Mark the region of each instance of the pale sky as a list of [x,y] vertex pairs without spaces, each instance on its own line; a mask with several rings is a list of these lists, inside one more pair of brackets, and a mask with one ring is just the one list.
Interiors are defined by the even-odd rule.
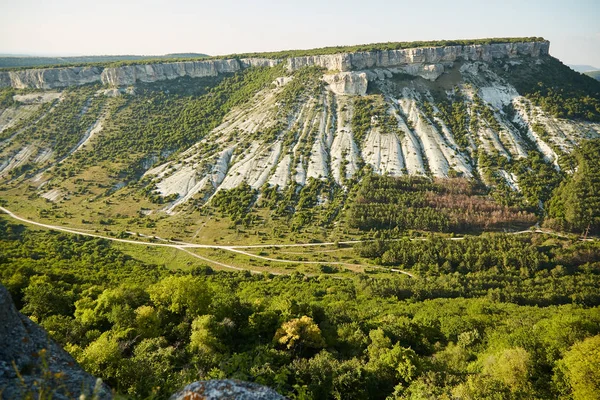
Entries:
[[587,64],[600,68],[600,0],[482,0],[478,1],[448,0],[304,0],[300,1],[270,0],[237,1],[233,0],[147,0],[143,1],[121,0],[0,0],[0,53],[47,55],[155,54],[195,52],[217,55],[245,52],[283,50],[394,41],[529,36],[542,36],[551,41],[551,54],[568,64]]

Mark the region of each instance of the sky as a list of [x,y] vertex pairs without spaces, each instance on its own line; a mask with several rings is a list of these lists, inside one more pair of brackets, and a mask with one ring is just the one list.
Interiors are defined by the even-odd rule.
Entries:
[[235,1],[231,0],[144,0],[0,0],[0,53],[63,56],[75,55],[158,54],[192,52],[220,55],[232,53],[314,48],[328,46],[400,41],[536,36],[541,36],[551,41],[550,53],[567,64],[586,64],[600,68],[600,0],[518,0],[424,0],[304,0],[300,1],[270,0]]

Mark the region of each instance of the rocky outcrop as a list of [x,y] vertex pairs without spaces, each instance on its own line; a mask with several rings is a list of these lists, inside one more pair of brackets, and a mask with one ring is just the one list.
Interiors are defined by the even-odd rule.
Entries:
[[109,388],[101,382],[81,369],[73,358],[57,344],[51,340],[43,329],[17,311],[7,290],[0,284],[0,399],[37,398],[41,388],[45,391],[44,399],[52,392],[51,399],[69,399],[78,398],[82,393],[86,398],[109,399],[113,398]]
[[135,84],[137,82],[143,82],[147,83],[184,77],[198,78],[203,77],[213,77],[225,73],[234,73],[246,68],[255,67],[271,67],[277,65],[279,60],[251,58],[253,59],[231,59],[164,63],[126,66],[104,69],[101,75],[102,83],[114,86],[126,86]]
[[329,88],[335,93],[341,95],[362,95],[366,94],[368,83],[367,74],[364,72],[341,72],[341,73],[330,75],[324,75],[323,80],[329,84]]
[[33,88],[40,89],[50,89],[82,85],[101,81],[102,68],[96,67],[70,67],[66,68],[28,69],[29,70],[0,72],[0,87],[11,87],[19,89]]
[[223,73],[234,73],[246,68],[255,67],[272,67],[278,64],[281,60],[257,58],[249,58],[245,59],[228,59],[145,64],[105,68],[97,67],[69,67],[38,69],[31,69],[19,71],[8,71],[0,72],[0,87],[11,87],[19,89],[31,88],[42,89],[50,89],[81,85],[100,82],[112,86],[123,86],[132,85],[138,82],[153,82],[177,78],[186,76],[194,78],[216,76]]
[[221,73],[234,73],[241,69],[240,63],[236,60],[216,60],[192,62],[182,62],[159,64],[133,65],[111,68],[107,68],[102,72],[101,77],[102,83],[114,86],[126,86],[135,84],[137,82],[154,82],[164,80],[168,80],[186,76],[194,78],[202,77],[215,76]]
[[[0,87],[51,89],[100,82],[113,86],[122,86],[131,85],[137,82],[152,82],[183,77],[203,77],[216,76],[222,73],[233,73],[249,67],[273,67],[283,60],[262,58],[246,58],[244,59],[224,59],[130,65],[106,68],[98,67],[68,67],[24,70],[18,71],[0,71]],[[327,55],[294,57],[287,59],[286,66],[290,72],[308,66],[318,66],[326,69],[343,72],[376,68],[386,68],[405,67],[412,64],[424,65],[417,74],[427,79],[439,74],[440,65],[462,60],[467,61],[490,61],[501,58],[511,58],[525,56],[537,57],[549,54],[549,41],[532,42],[502,43],[493,44],[416,48],[396,50],[359,52]]]
[[414,76],[418,76],[431,81],[435,81],[438,77],[444,73],[445,69],[444,64],[409,64],[399,67],[386,69],[378,68],[361,71],[355,71],[341,72],[334,74],[325,74],[322,79],[327,83],[330,90],[338,95],[365,95],[367,91],[368,82],[378,80],[384,80],[391,77],[395,74],[401,73]]
[[388,68],[417,63],[428,64],[450,63],[461,60],[468,61],[483,61],[488,62],[495,59],[520,57],[525,56],[538,57],[549,54],[549,42],[545,41],[535,42],[501,43],[494,44],[415,48],[396,50],[344,53],[328,55],[295,57],[289,58],[286,65],[287,69],[292,71],[309,66],[318,66],[328,70],[347,71],[374,68]]
[[287,399],[270,388],[256,384],[237,380],[228,380],[218,380],[200,381],[189,384],[181,391],[173,395],[169,400],[235,400],[283,400]]
[[444,65],[440,63],[435,64],[409,64],[397,69],[393,72],[400,72],[415,76],[419,76],[423,78],[431,81],[435,81],[438,77],[444,73],[445,69]]

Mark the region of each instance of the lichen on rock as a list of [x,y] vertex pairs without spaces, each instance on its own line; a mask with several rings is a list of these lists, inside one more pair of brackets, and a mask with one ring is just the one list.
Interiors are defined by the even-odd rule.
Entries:
[[283,400],[287,399],[270,388],[253,383],[230,379],[225,380],[216,380],[200,381],[194,382],[188,385],[181,391],[173,395],[169,400],[266,400]]
[[112,394],[107,386],[83,370],[70,355],[51,339],[44,330],[25,316],[18,312],[7,289],[0,284],[0,399],[38,398],[67,399],[80,398],[104,400],[112,399]]

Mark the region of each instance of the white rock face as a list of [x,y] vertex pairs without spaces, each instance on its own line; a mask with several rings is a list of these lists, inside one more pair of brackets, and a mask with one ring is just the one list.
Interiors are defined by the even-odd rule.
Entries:
[[188,165],[180,167],[176,172],[158,183],[157,187],[160,193],[164,196],[168,196],[173,194],[177,194],[181,196],[187,195],[195,186],[198,180],[194,168]]
[[418,63],[427,64],[434,64],[452,62],[460,60],[471,61],[483,61],[488,62],[494,59],[527,56],[537,57],[549,54],[549,41],[537,42],[506,43],[496,44],[414,48],[409,49],[347,53],[329,55],[294,57],[287,60],[286,68],[292,71],[308,66],[317,66],[331,70],[345,71],[375,68],[386,68]]
[[239,61],[235,59],[217,60],[195,61],[168,63],[161,63],[142,65],[134,65],[111,68],[107,68],[102,71],[101,77],[102,83],[114,86],[121,86],[132,85],[138,82],[143,82],[147,83],[165,80],[169,80],[185,76],[194,78],[205,77],[213,77],[223,73],[232,73],[237,72],[246,67],[263,64],[268,65],[272,64],[269,61],[257,59],[248,59],[244,61]]
[[272,67],[278,64],[280,60],[257,58],[249,58],[245,59],[227,59],[145,64],[105,68],[97,67],[64,67],[0,72],[0,87],[50,89],[81,85],[99,82],[113,86],[121,86],[132,85],[138,82],[153,82],[186,76],[193,77],[203,77],[216,76],[222,73],[234,73],[246,68],[255,67]]
[[293,77],[278,77],[273,83],[274,85],[279,86],[279,87],[284,86],[288,83],[293,80]]
[[[185,76],[194,77],[216,76],[220,73],[229,73],[252,67],[272,67],[283,61],[276,59],[252,58],[244,59],[227,59],[145,64],[106,68],[96,67],[66,67],[0,72],[0,87],[51,89],[100,82],[114,86],[132,85],[138,82],[152,82]],[[487,62],[501,58],[514,58],[524,56],[538,57],[549,54],[549,42],[532,42],[417,48],[396,50],[344,53],[329,55],[294,57],[287,59],[286,66],[290,72],[306,66],[317,66],[330,70],[336,70],[342,72],[367,69],[401,67],[413,64],[418,64],[416,73],[426,79],[433,79],[443,72],[443,64],[459,61],[482,61]]]
[[329,165],[328,165],[330,141],[330,131],[331,127],[328,123],[328,117],[331,111],[331,106],[325,99],[323,102],[323,111],[319,117],[318,133],[311,149],[311,153],[308,164],[307,173],[307,178],[326,179],[329,175]]
[[60,98],[62,94],[58,92],[37,92],[35,93],[31,93],[15,95],[12,97],[16,101],[25,104],[41,104],[51,102]]
[[519,191],[520,190],[518,184],[516,175],[511,173],[511,174],[504,170],[500,170],[498,171],[500,175],[506,182],[511,189],[515,191]]
[[415,76],[419,76],[430,81],[434,81],[440,76],[444,73],[445,69],[444,65],[440,63],[434,64],[408,64],[404,66],[397,68],[392,69],[395,72],[400,72]]
[[57,201],[62,197],[64,196],[64,193],[59,189],[53,189],[49,191],[41,194],[40,196],[52,202],[56,202]]
[[38,153],[38,149],[32,145],[27,145],[19,150],[17,153],[12,156],[9,156],[0,166],[0,177],[4,177],[12,170],[25,164]]
[[[400,139],[403,154],[407,171],[411,175],[425,175],[424,161],[423,161],[421,145],[416,137],[405,121],[398,113],[396,109],[392,109],[392,113],[395,117],[398,123],[398,127],[403,136]],[[398,104],[398,100],[392,99],[394,101],[394,105]]]
[[435,177],[448,177],[449,165],[443,151],[443,142],[440,136],[435,129],[420,111],[414,99],[408,98],[400,100],[400,105],[404,113],[415,128],[414,131],[416,136],[420,142],[429,164],[429,168]]
[[277,186],[280,188],[284,188],[288,185],[289,181],[290,169],[292,160],[290,155],[286,154],[281,160],[278,164],[274,172],[269,180],[269,184],[273,186]]
[[33,69],[18,71],[12,71],[0,72],[0,87],[12,87],[18,89],[34,88],[39,89],[51,89],[71,86],[75,86],[98,82],[101,80],[100,75],[102,71],[100,67],[67,67],[63,68]]
[[523,97],[519,97],[514,100],[513,105],[515,107],[516,113],[514,120],[516,123],[526,127],[527,131],[527,135],[536,145],[546,160],[552,162],[557,166],[558,156],[554,150],[534,131],[533,127],[537,122],[535,117],[527,112],[525,104],[530,109],[535,109],[536,107],[527,99]]
[[22,119],[29,119],[40,108],[40,104],[34,104],[30,105],[24,105],[16,107],[10,107],[0,111],[0,133],[14,126],[18,122]]
[[374,172],[378,174],[387,174],[391,176],[401,176],[405,167],[404,159],[399,138],[395,133],[382,133],[380,128],[375,128],[370,131],[365,140],[364,146],[362,150],[362,156],[366,163],[372,166]]
[[277,59],[255,58],[245,58],[239,60],[242,68],[261,67],[273,67],[281,63],[281,60]]
[[341,72],[341,73],[330,75],[324,75],[323,80],[329,84],[330,90],[339,95],[365,95],[367,90],[368,83],[367,74],[364,72]]
[[505,106],[511,104],[513,100],[519,96],[518,92],[512,86],[500,85],[496,85],[492,86],[483,87],[479,88],[479,96],[486,102],[491,105],[500,110]]
[[335,181],[339,184],[343,184],[343,179],[350,179],[358,169],[358,165],[360,160],[359,149],[354,140],[350,125],[352,113],[352,107],[346,97],[338,97],[337,107],[338,111],[337,128],[330,151],[331,159],[331,173]]

